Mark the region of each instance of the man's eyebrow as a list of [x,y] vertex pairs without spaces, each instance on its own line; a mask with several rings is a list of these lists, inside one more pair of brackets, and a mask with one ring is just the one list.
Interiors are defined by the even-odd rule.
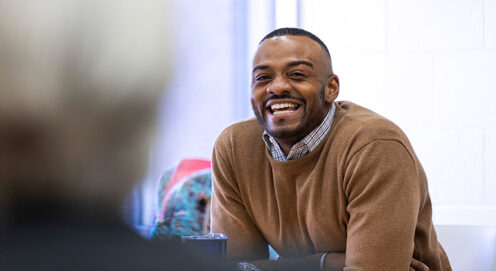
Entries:
[[[299,61],[294,61],[290,62],[287,66],[292,67],[292,66],[305,65],[310,67],[313,68],[313,64],[311,62],[304,60],[297,60]],[[261,70],[269,68],[269,66],[267,65],[258,65],[253,68],[252,72],[254,72],[257,70]]]
[[306,65],[312,68],[313,68],[313,64],[311,62],[304,60],[297,60],[299,61],[294,61],[289,63],[288,66],[295,66],[302,65]]
[[269,68],[269,66],[267,65],[258,65],[254,67],[252,71],[252,73],[256,71],[257,70],[261,70]]

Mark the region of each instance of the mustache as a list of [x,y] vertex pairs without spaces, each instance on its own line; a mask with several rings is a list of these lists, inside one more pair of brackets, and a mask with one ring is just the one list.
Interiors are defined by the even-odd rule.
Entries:
[[283,99],[294,99],[299,101],[303,103],[305,103],[305,100],[301,98],[292,96],[290,94],[286,94],[278,95],[272,94],[264,100],[264,106],[266,106],[268,102],[272,100]]

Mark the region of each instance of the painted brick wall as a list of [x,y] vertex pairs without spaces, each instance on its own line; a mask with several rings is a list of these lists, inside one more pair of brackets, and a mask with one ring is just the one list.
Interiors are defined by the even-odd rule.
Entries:
[[430,191],[434,206],[434,221],[439,224],[479,224],[496,226],[496,0],[356,0],[352,1],[332,0],[301,0],[301,26],[320,36],[328,46],[333,57],[334,70],[341,78],[340,99],[353,101],[370,108],[397,123],[408,135],[421,161],[428,176]]

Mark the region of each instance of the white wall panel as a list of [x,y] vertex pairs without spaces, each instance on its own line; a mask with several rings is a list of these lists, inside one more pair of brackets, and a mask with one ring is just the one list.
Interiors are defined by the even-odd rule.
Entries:
[[482,130],[463,130],[465,131],[447,129],[445,130],[434,129],[411,131],[408,135],[417,154],[423,166],[428,178],[430,193],[434,204],[484,204],[485,190],[483,179],[483,156],[484,150],[483,145],[484,134]]
[[340,77],[340,93],[337,100],[349,100],[371,109],[381,110],[383,103],[379,97],[383,97],[384,87],[385,59],[384,53],[364,54],[366,53],[333,53],[330,48],[333,59],[333,64],[334,72]]
[[388,53],[386,60],[385,86],[383,97],[377,97],[385,103],[385,116],[392,120],[403,129],[412,128],[422,128],[433,127],[437,124],[432,120],[435,110],[433,82],[433,56],[430,54],[414,53]]
[[439,121],[439,125],[442,126],[465,128],[476,127],[496,127],[496,51],[476,51],[474,52],[463,52],[440,54],[435,56],[434,84],[435,90],[438,95],[436,98]]
[[485,17],[484,15],[485,23],[485,42],[486,48],[496,49],[496,0],[485,0]]
[[489,226],[496,227],[496,207],[491,206],[479,205],[439,205],[433,207],[433,221],[435,224],[448,225],[476,225]]
[[[339,53],[350,50],[361,51],[384,51],[385,47],[385,0],[372,1],[368,0],[340,1],[341,0],[331,0],[327,1],[302,1],[302,24],[310,31],[319,36],[334,53]],[[308,24],[308,29],[305,25]]]
[[389,1],[388,14],[389,42],[389,48],[395,50],[436,51],[469,50],[483,47],[483,0],[395,0]]
[[488,205],[496,206],[496,129],[488,129],[485,135],[485,161],[484,165],[485,169],[485,185],[486,201]]

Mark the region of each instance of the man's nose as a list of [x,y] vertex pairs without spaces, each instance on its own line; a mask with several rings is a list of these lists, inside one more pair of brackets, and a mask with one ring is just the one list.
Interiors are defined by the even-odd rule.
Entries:
[[284,94],[288,94],[291,90],[291,86],[288,81],[284,78],[280,76],[278,76],[268,85],[266,90],[268,94],[279,96]]

